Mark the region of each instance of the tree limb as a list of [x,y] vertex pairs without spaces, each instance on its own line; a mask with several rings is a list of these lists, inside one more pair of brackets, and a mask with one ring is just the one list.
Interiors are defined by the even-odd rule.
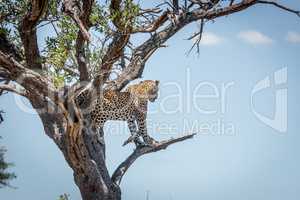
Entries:
[[292,9],[280,4],[273,1],[268,1],[260,0],[256,3],[264,4],[268,4],[272,5],[281,9],[295,14],[299,17],[300,17],[300,11],[299,11]]
[[21,38],[24,48],[26,61],[28,68],[38,70],[42,70],[42,66],[40,54],[37,39],[37,35],[36,26],[38,23],[40,19],[44,14],[47,9],[48,4],[48,0],[31,0],[31,8],[32,8],[23,18],[21,23],[19,27],[19,30]]
[[[62,9],[66,14],[72,18],[79,28],[85,41],[91,41],[89,32],[88,31],[85,26],[84,22],[80,19],[86,18],[84,17],[81,18],[79,15],[80,11],[80,6],[79,8],[78,2],[77,2],[73,0],[64,0],[63,3],[63,7]],[[88,0],[88,2],[85,2],[87,6],[91,1],[89,0]]]
[[187,140],[192,138],[197,134],[190,134],[184,136],[159,142],[158,144],[153,147],[147,146],[140,147],[136,148],[132,154],[124,161],[120,164],[114,172],[112,176],[112,180],[115,184],[119,185],[121,182],[122,178],[129,168],[137,159],[143,155],[155,152],[166,149],[169,146],[173,144]]
[[171,12],[167,10],[168,11],[166,11],[160,16],[151,23],[148,25],[144,27],[139,27],[137,28],[132,31],[134,33],[142,33],[153,32],[155,31],[165,23],[169,18],[168,19],[168,14]]
[[[84,44],[85,43],[85,39],[84,32],[80,30],[78,33],[76,41],[76,56],[77,62],[79,66],[78,71],[79,69],[80,77],[80,81],[85,81],[89,80],[89,73],[86,60],[86,56]],[[89,18],[91,14],[92,10],[92,5],[93,7],[94,0],[83,0],[82,3],[83,4],[82,7],[79,19],[80,19],[81,22],[86,30],[87,32],[91,26],[91,24]]]
[[5,54],[1,51],[0,52],[0,64],[1,68],[4,68],[8,73],[9,71],[9,79],[15,81],[27,90],[28,92],[29,97],[36,98],[42,95],[44,97],[48,97],[55,101],[55,96],[56,90],[54,86],[48,81],[49,80],[36,72],[23,66],[13,58],[12,57]]
[[12,84],[2,84],[4,85],[0,85],[0,93],[2,93],[2,91],[7,91],[15,93],[21,96],[27,97],[27,94],[25,90],[23,89],[17,88],[16,85]]
[[123,50],[126,46],[129,41],[132,29],[131,24],[125,25],[122,21],[122,14],[123,10],[121,10],[121,5],[122,1],[120,0],[112,0],[110,6],[110,11],[111,15],[115,16],[112,21],[114,25],[115,25],[117,29],[114,34],[113,37],[112,42],[109,44],[108,49],[103,58],[102,61],[101,65],[100,70],[94,80],[93,85],[97,88],[106,81],[109,77],[112,68],[114,63],[123,55]]
[[168,26],[159,32],[154,34],[146,41],[135,49],[132,55],[130,62],[127,67],[121,75],[120,73],[120,75],[115,82],[116,89],[120,90],[126,86],[130,81],[135,79],[141,77],[141,76],[143,72],[144,66],[149,57],[159,48],[163,45],[163,43],[169,39],[171,37],[183,27],[191,21],[189,20],[190,16],[191,15],[185,16],[182,15],[180,19],[179,17],[178,23],[174,24],[174,23],[169,24]]
[[[264,2],[266,1],[250,0],[245,0],[228,6],[223,8],[207,10],[204,10],[201,8],[179,14],[176,21],[170,24],[158,33],[154,33],[149,39],[135,49],[132,55],[131,60],[124,72],[113,82],[117,90],[120,90],[126,86],[130,81],[135,79],[141,77],[147,60],[156,50],[163,46],[164,43],[186,25],[199,20],[212,20],[216,18],[229,15],[246,9],[256,4]],[[298,12],[283,6],[278,6],[283,9],[297,14]],[[269,4],[280,5],[276,3],[269,2]]]
[[20,90],[16,87],[12,87],[9,85],[0,85],[0,90],[4,90],[13,92],[28,98],[31,104],[36,110],[42,120],[44,124],[44,128],[45,132],[49,137],[53,139],[56,144],[61,148],[62,146],[59,135],[64,127],[65,119],[61,111],[63,110],[62,102],[57,90],[55,88],[47,78],[32,70],[23,66],[13,58],[7,55],[0,51],[0,69],[8,78],[8,80],[14,81],[23,87],[24,89]]

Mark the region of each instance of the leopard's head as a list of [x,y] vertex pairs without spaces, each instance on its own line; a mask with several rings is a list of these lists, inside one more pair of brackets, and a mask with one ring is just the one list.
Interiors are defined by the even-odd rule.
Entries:
[[129,87],[129,91],[130,91],[136,95],[140,98],[149,100],[149,101],[153,102],[157,99],[158,95],[159,85],[159,81],[157,80],[144,80],[137,84]]
[[157,80],[146,80],[141,82],[142,87],[146,88],[145,89],[145,94],[147,95],[147,99],[152,102],[154,102],[158,97],[159,85],[159,81]]

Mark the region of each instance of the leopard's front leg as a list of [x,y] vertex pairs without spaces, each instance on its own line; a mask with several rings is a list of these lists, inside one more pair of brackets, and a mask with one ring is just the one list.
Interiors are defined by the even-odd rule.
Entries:
[[128,127],[130,131],[131,135],[123,144],[123,146],[127,145],[129,143],[134,142],[136,146],[144,145],[143,144],[143,142],[139,139],[139,135],[137,131],[137,127],[135,121],[133,117],[131,117],[131,118],[127,120]]
[[148,135],[147,131],[147,127],[146,114],[144,112],[140,112],[137,114],[137,118],[138,130],[139,135],[142,136],[143,139],[146,144],[149,145],[153,146],[157,144],[158,142]]

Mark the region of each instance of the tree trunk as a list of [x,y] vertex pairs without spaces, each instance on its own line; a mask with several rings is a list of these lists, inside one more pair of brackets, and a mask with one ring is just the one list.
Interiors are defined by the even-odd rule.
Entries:
[[104,136],[102,128],[99,133],[94,129],[81,126],[75,123],[69,130],[65,139],[66,144],[66,148],[64,152],[65,157],[74,172],[74,176],[75,182],[80,189],[81,195],[83,200],[121,200],[121,191],[119,186],[113,183],[107,169],[105,161],[105,145],[103,136]]
[[81,194],[83,200],[121,200],[121,191],[119,186],[113,182],[108,172],[105,160],[105,145],[103,128],[99,130],[91,127],[87,116],[83,117],[77,116],[72,120],[70,116],[74,115],[73,111],[67,110],[63,112],[54,112],[56,113],[44,112],[39,114],[44,126],[45,132],[53,139],[60,149],[69,165],[73,169],[74,179],[76,184],[80,190]]
[[[121,200],[121,191],[119,187],[117,187],[106,190],[105,186],[101,183],[94,183],[94,180],[84,180],[86,178],[82,178],[84,179],[82,180],[76,180],[76,184],[77,184],[80,190],[81,194],[83,200]],[[104,190],[105,188],[105,192]]]

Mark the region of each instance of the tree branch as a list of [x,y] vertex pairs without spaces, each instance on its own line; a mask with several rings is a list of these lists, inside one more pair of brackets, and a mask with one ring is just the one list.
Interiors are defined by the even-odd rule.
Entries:
[[112,21],[115,26],[117,29],[114,33],[113,38],[111,43],[109,44],[108,49],[103,58],[101,64],[100,71],[94,80],[93,85],[97,88],[106,81],[109,77],[112,68],[114,63],[123,55],[123,50],[126,46],[129,41],[132,30],[132,27],[130,23],[126,25],[122,22],[122,14],[123,10],[121,10],[121,5],[122,1],[120,0],[112,0],[110,6],[110,12],[112,16],[114,16]]
[[61,148],[63,144],[60,143],[60,139],[59,135],[64,127],[65,119],[61,111],[62,111],[63,106],[60,106],[62,103],[59,95],[55,88],[47,78],[32,70],[23,66],[13,58],[10,56],[6,55],[0,50],[0,69],[8,79],[14,81],[20,85],[25,89],[20,91],[18,87],[12,87],[8,85],[0,85],[0,90],[4,90],[13,92],[23,96],[29,99],[33,108],[35,108],[42,120],[44,125],[44,129],[46,134],[53,139],[56,144]]
[[[89,32],[88,31],[85,26],[84,22],[80,19],[85,19],[85,17],[89,18],[88,17],[90,16],[80,17],[79,15],[80,11],[80,6],[79,8],[78,2],[77,2],[73,0],[64,0],[63,3],[63,7],[62,9],[66,14],[72,18],[79,28],[85,41],[91,41]],[[88,4],[92,1],[88,0],[87,1],[89,2],[82,1],[85,2],[85,5],[90,5]]]
[[32,0],[31,3],[31,11],[30,11],[24,16],[20,25],[19,30],[21,38],[24,48],[26,61],[28,68],[38,70],[42,70],[42,66],[40,54],[37,39],[37,35],[36,26],[38,23],[40,19],[44,14],[47,9],[48,1],[46,0]]
[[[114,82],[114,84],[117,90],[120,90],[126,86],[130,81],[135,79],[141,77],[147,60],[156,50],[163,46],[164,43],[175,34],[185,26],[193,22],[200,20],[212,20],[216,18],[229,15],[246,9],[258,3],[260,3],[263,1],[253,0],[244,0],[240,2],[218,9],[204,10],[201,8],[195,9],[191,11],[184,12],[178,15],[176,21],[170,24],[158,33],[154,33],[149,39],[135,49],[132,55],[130,62],[127,67],[123,72]],[[291,11],[292,9],[285,8],[284,6],[285,10]],[[293,12],[297,14],[297,11]]]
[[190,13],[189,15],[185,15],[181,14],[181,16],[176,24],[174,23],[169,24],[168,26],[159,32],[154,34],[146,41],[135,49],[132,55],[130,62],[127,67],[124,71],[117,79],[115,82],[116,89],[120,90],[126,86],[130,81],[135,79],[141,77],[141,76],[143,72],[144,66],[149,57],[159,48],[162,47],[164,42],[166,41],[187,24],[191,22],[190,19]]
[[171,12],[167,10],[168,11],[166,11],[160,16],[151,23],[144,27],[139,27],[133,30],[132,32],[135,33],[142,33],[153,32],[155,31],[165,23],[169,18],[168,19],[168,14]]
[[12,57],[5,54],[1,51],[0,52],[0,64],[1,68],[4,68],[8,73],[9,71],[9,79],[15,81],[27,90],[29,98],[31,98],[35,99],[40,96],[47,97],[51,98],[55,103],[55,98],[56,90],[54,86],[48,81],[48,79],[42,76],[38,73],[23,66],[13,58]]
[[17,88],[16,85],[12,84],[2,84],[4,85],[0,85],[0,93],[1,95],[2,91],[7,91],[15,93],[21,96],[27,97],[27,94],[25,90],[23,89]]
[[[76,56],[77,62],[79,66],[78,71],[79,69],[80,75],[80,81],[85,81],[89,80],[89,73],[86,61],[86,55],[84,46],[85,40],[85,36],[83,33],[85,32],[80,30],[78,33],[76,41]],[[82,3],[83,3],[79,19],[87,32],[91,26],[91,24],[89,18],[91,14],[92,10],[92,5],[93,7],[94,0],[83,0]]]
[[164,141],[159,142],[158,144],[153,147],[147,146],[140,147],[136,148],[132,154],[124,161],[120,164],[114,172],[112,176],[112,180],[115,184],[119,185],[121,182],[122,178],[129,168],[137,159],[143,155],[155,152],[166,149],[169,146],[173,144],[187,140],[192,138],[197,134],[191,134],[173,139],[171,139]]
[[272,5],[281,9],[295,14],[299,17],[300,17],[300,11],[295,10],[282,5],[273,1],[268,1],[260,0],[256,3],[264,4],[268,4]]

